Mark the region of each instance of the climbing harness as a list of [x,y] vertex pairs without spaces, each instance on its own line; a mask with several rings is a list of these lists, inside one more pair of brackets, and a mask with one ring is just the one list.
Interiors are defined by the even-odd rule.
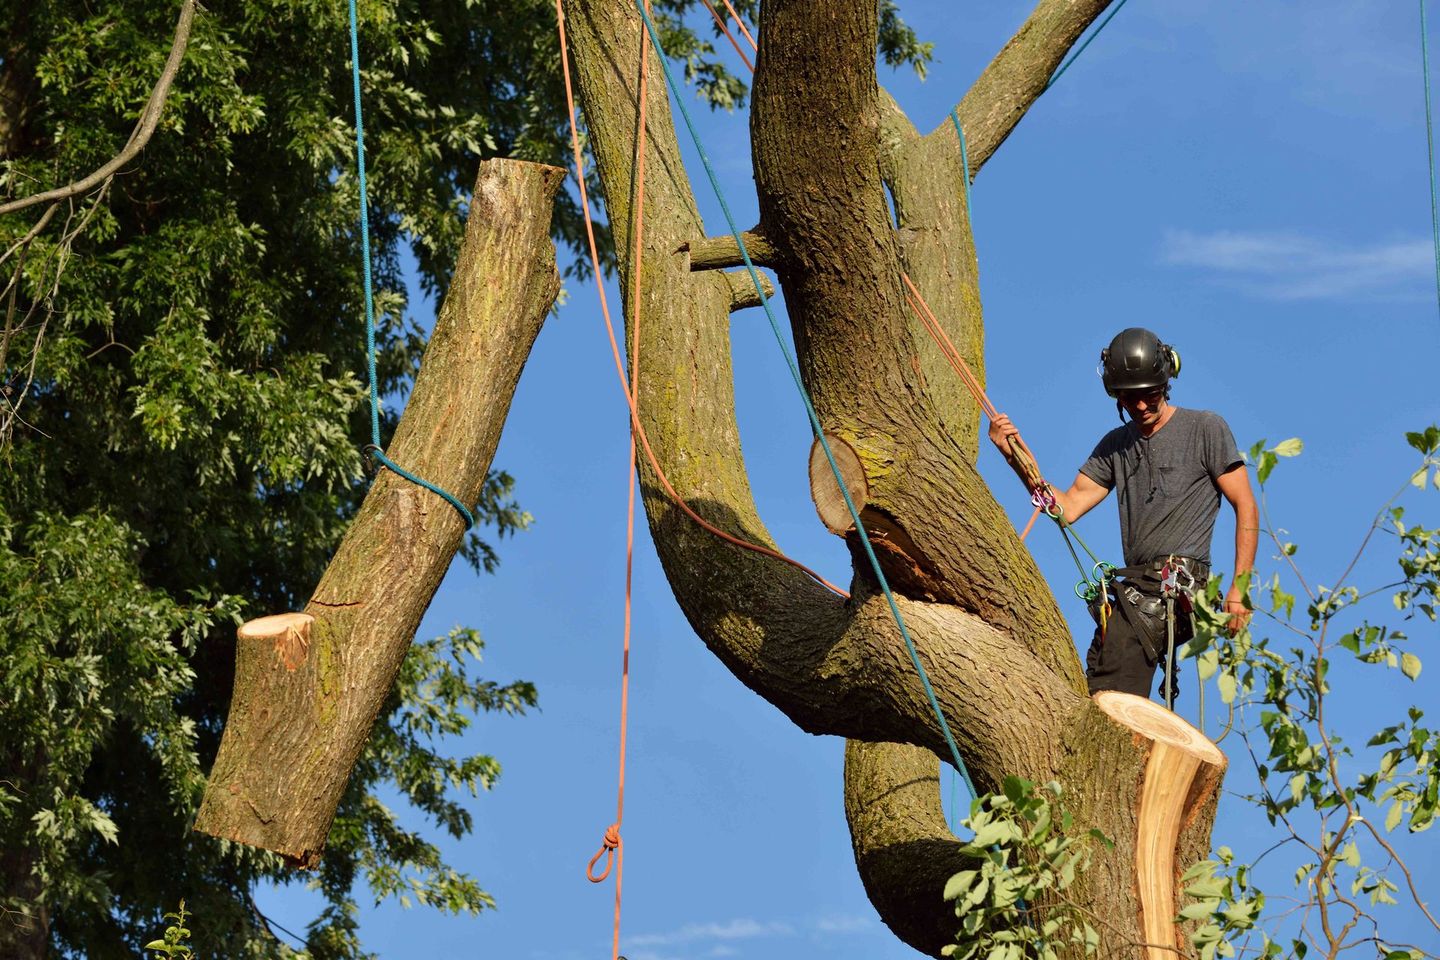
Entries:
[[349,0],[349,23],[352,59],[358,180],[360,200],[360,219],[363,265],[363,281],[366,329],[367,372],[369,390],[371,441],[362,450],[367,469],[373,477],[382,466],[410,482],[429,490],[448,502],[463,518],[467,530],[474,526],[475,519],[471,510],[450,492],[405,470],[386,456],[380,443],[378,386],[376,368],[376,339],[366,173],[359,59],[356,0]]

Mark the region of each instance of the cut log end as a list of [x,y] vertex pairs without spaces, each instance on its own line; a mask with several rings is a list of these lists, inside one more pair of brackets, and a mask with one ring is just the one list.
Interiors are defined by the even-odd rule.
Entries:
[[273,643],[276,658],[288,670],[293,672],[304,660],[309,648],[311,628],[315,619],[308,614],[291,612],[263,617],[246,622],[237,630],[237,638],[242,641],[269,641]]
[[[809,457],[809,477],[811,494],[821,521],[831,533],[843,536],[855,528],[854,519],[847,505],[825,451],[817,439],[812,445]],[[861,460],[851,445],[834,434],[826,433],[825,438],[833,454],[851,501],[857,510],[863,508],[868,499],[868,484]]]
[[1095,704],[1105,713],[1121,725],[1131,729],[1144,738],[1189,753],[1202,762],[1224,767],[1228,762],[1222,751],[1191,724],[1161,705],[1149,699],[1116,691],[1101,691],[1093,697]]
[[1180,909],[1175,853],[1181,827],[1200,802],[1212,791],[1228,761],[1218,747],[1190,724],[1152,700],[1109,690],[1095,695],[1095,704],[1109,717],[1151,744],[1139,792],[1135,857],[1135,874],[1141,908],[1146,960],[1172,960],[1185,945],[1185,936],[1174,920]]

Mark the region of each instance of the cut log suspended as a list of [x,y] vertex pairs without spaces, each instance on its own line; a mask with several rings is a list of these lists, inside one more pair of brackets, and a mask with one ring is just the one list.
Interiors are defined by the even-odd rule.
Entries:
[[[262,618],[247,625],[237,641],[235,685],[230,712],[194,829],[198,831],[277,852],[291,862],[309,868],[317,863],[341,796],[426,609],[465,535],[465,522],[447,501],[387,470],[381,472],[303,612]],[[492,160],[481,163],[456,269],[388,455],[397,463],[473,505],[479,498],[522,367],[560,286],[549,228],[555,194],[565,174],[558,168],[511,160]]]
[[1135,876],[1141,907],[1141,927],[1145,940],[1145,960],[1169,960],[1188,954],[1185,935],[1174,919],[1181,909],[1175,851],[1181,828],[1210,794],[1228,764],[1225,756],[1214,743],[1170,710],[1148,699],[1111,690],[1096,694],[1093,701],[1107,715],[1151,745],[1138,792]]
[[[842,536],[855,529],[854,520],[835,477],[835,473],[820,443],[817,439],[812,443],[808,468],[811,495],[820,518],[830,532]],[[863,509],[868,497],[868,484],[862,462],[853,447],[847,441],[827,432],[825,436],[852,502],[857,510]]]

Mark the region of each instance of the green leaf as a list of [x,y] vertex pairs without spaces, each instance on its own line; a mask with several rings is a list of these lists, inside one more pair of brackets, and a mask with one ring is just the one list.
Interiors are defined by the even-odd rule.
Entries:
[[1218,674],[1217,683],[1223,704],[1232,704],[1237,696],[1238,682],[1236,675],[1233,672],[1228,671]]
[[1399,824],[1403,816],[1403,805],[1398,802],[1392,804],[1386,815],[1385,822],[1385,828],[1387,832],[1393,831],[1395,827]]
[[1440,449],[1440,426],[1432,425],[1422,432],[1406,432],[1406,440],[1415,449],[1424,455],[1428,456]]
[[1257,478],[1259,483],[1263,486],[1276,465],[1278,461],[1274,453],[1270,451],[1265,451],[1261,454],[1257,470]]
[[954,900],[970,889],[978,872],[974,870],[967,870],[956,874],[949,879],[944,888],[942,900]]
[[1400,668],[1403,674],[1412,681],[1417,679],[1421,671],[1421,662],[1419,658],[1412,653],[1407,652],[1402,655],[1401,659]]
[[1303,443],[1301,439],[1297,437],[1292,437],[1277,444],[1273,449],[1274,454],[1281,457],[1293,457],[1299,455],[1303,449]]

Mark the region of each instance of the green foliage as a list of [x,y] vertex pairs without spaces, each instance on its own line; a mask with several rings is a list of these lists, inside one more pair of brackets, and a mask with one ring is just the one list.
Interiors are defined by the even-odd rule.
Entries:
[[192,934],[185,925],[187,916],[184,899],[181,898],[177,912],[164,914],[164,919],[175,920],[173,924],[167,927],[162,938],[146,944],[145,949],[172,959],[178,957],[182,960],[192,960],[194,954],[187,942]]
[[958,960],[1052,960],[1075,949],[1087,956],[1097,953],[1100,938],[1083,913],[1063,895],[1088,864],[1093,842],[1110,843],[1097,830],[1074,837],[1072,818],[1063,808],[1061,784],[1052,782],[1039,787],[1019,778],[1007,777],[1001,793],[976,798],[964,823],[975,835],[961,850],[976,865],[952,876],[945,886],[943,898],[955,901],[955,913],[962,923],[954,944],[943,948],[944,955]]
[[[1255,764],[1258,790],[1245,796],[1282,832],[1281,845],[1301,852],[1293,877],[1303,915],[1299,923],[1263,922],[1264,895],[1254,887],[1251,866],[1236,863],[1228,850],[1186,873],[1187,892],[1194,900],[1181,915],[1197,922],[1191,937],[1203,960],[1234,955],[1239,944],[1264,956],[1303,956],[1311,948],[1331,955],[1356,946],[1398,959],[1413,956],[1409,948],[1392,947],[1380,935],[1374,907],[1420,900],[1394,833],[1402,824],[1411,835],[1432,827],[1440,801],[1440,734],[1422,725],[1423,710],[1410,705],[1395,722],[1369,735],[1364,747],[1352,749],[1353,735],[1337,730],[1327,704],[1339,676],[1348,683],[1384,681],[1354,673],[1368,670],[1397,671],[1402,683],[1418,681],[1423,666],[1402,626],[1418,619],[1434,623],[1440,583],[1440,530],[1409,524],[1396,500],[1412,485],[1423,490],[1440,474],[1440,427],[1406,435],[1422,458],[1409,483],[1379,511],[1355,558],[1335,586],[1310,585],[1294,561],[1296,547],[1271,533],[1300,593],[1288,592],[1279,573],[1246,594],[1260,621],[1287,639],[1277,640],[1250,627],[1231,636],[1216,577],[1196,605],[1197,631],[1185,654],[1195,658],[1201,681],[1214,680],[1231,719]],[[1375,535],[1395,537],[1399,579],[1367,590],[1347,582]],[[1299,439],[1267,449],[1262,441],[1248,452],[1264,487],[1279,459],[1301,452]],[[1400,622],[1377,622],[1367,607],[1387,594],[1391,602],[1384,614]]]
[[[196,950],[215,958],[287,955],[248,902],[256,882],[294,878],[276,858],[189,832],[229,702],[237,619],[294,608],[310,593],[365,492],[358,447],[366,441],[363,333],[346,7],[288,0],[245,3],[205,3],[155,137],[120,178],[49,213],[42,205],[0,220],[0,514],[0,840],[8,856],[0,906],[32,914],[37,898],[51,911],[50,943],[59,956],[134,957],[178,892],[197,910]],[[564,162],[553,11],[546,2],[361,2],[382,396],[402,396],[425,342],[420,323],[408,313],[401,258],[408,251],[427,292],[444,289],[459,245],[466,197],[481,155]],[[479,640],[468,633],[417,645],[335,820],[345,839],[321,866],[330,907],[309,932],[312,956],[361,956],[353,920],[357,878],[445,910],[477,910],[490,902],[474,880],[450,869],[427,840],[397,827],[376,798],[397,793],[448,834],[470,826],[451,794],[490,786],[499,770],[491,757],[442,757],[437,745],[461,726],[452,713],[494,707],[518,712],[535,698],[529,687],[499,688],[473,675]],[[2,5],[0,197],[14,199],[82,177],[121,149],[169,51],[177,4],[56,2]],[[500,537],[528,524],[506,474],[491,475],[477,512]],[[463,548],[470,562],[491,570],[496,550],[477,534]],[[554,224],[561,238],[579,236],[578,209],[564,201]],[[421,705],[437,718],[430,728],[404,718]],[[396,412],[388,401],[381,429],[392,431]]]

